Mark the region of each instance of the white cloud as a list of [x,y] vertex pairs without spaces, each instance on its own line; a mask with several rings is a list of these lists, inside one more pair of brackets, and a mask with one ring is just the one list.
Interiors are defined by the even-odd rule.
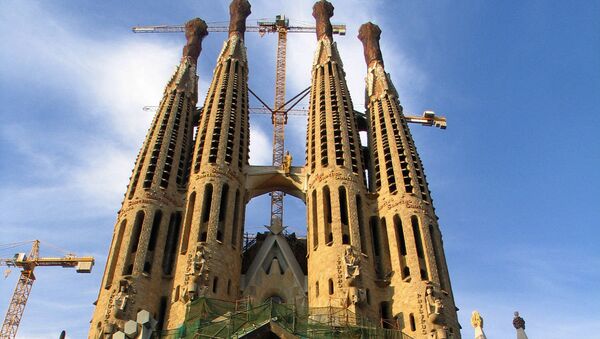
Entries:
[[259,126],[251,127],[250,134],[250,148],[249,150],[250,164],[253,165],[269,166],[272,162],[272,138],[269,134],[264,132]]

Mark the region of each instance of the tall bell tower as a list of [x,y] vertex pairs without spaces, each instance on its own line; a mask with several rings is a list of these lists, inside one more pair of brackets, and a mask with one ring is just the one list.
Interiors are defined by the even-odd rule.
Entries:
[[[198,18],[184,25],[187,41],[180,64],[165,89],[163,97],[140,152],[115,227],[108,260],[90,331],[90,338],[119,338],[142,325],[145,335],[163,335],[221,337],[261,336],[280,331],[303,337],[316,334],[354,336],[359,333],[380,337],[395,336],[402,332],[419,339],[460,338],[460,330],[438,223],[423,168],[393,84],[385,69],[379,45],[381,30],[371,22],[361,26],[358,37],[363,43],[366,65],[366,114],[355,112],[346,81],[346,73],[332,33],[333,5],[325,0],[317,1],[313,7],[317,39],[312,68],[304,166],[293,166],[290,157],[283,166],[249,166],[248,63],[244,42],[245,22],[251,11],[248,0],[232,0],[228,36],[219,55],[202,110],[195,109],[198,102],[196,64],[208,27]],[[254,240],[242,244],[246,204],[252,198],[274,191],[282,191],[306,203],[307,238],[285,233],[281,227],[271,227],[268,234],[258,234]],[[367,147],[362,146],[359,132],[367,132]]]
[[307,163],[305,169],[308,175],[306,192],[308,235],[308,276],[309,304],[313,307],[349,307],[353,312],[366,313],[367,297],[366,280],[372,280],[373,274],[364,263],[366,248],[365,231],[366,185],[363,160],[355,113],[346,82],[343,64],[332,36],[332,26],[330,22],[334,9],[333,5],[325,0],[314,3],[313,14],[316,21],[317,46],[313,61],[307,137]]
[[187,195],[187,205],[172,290],[172,303],[168,312],[168,327],[178,326],[184,320],[187,302],[201,296],[232,301],[238,298],[240,282],[243,222],[245,209],[245,171],[248,165],[249,130],[248,111],[248,65],[244,43],[245,21],[250,12],[250,3],[246,0],[233,0],[230,6],[230,22],[228,39],[224,42],[205,101],[198,128]]
[[376,195],[377,217],[370,226],[378,231],[373,233],[380,240],[373,243],[381,249],[374,252],[376,271],[389,272],[389,286],[381,290],[381,315],[384,319],[393,317],[407,333],[418,338],[445,338],[451,334],[456,338],[461,336],[442,243],[442,239],[423,168],[399,101],[398,94],[389,76],[385,71],[379,44],[381,29],[372,23],[366,23],[360,27],[358,38],[363,42],[365,60],[368,68],[366,80],[367,116],[369,132],[369,145],[371,161],[370,175],[371,191]]
[[201,50],[202,39],[207,35],[207,25],[200,19],[194,19],[185,24],[186,43],[180,64],[164,90],[163,98],[138,156],[122,206],[118,214],[106,268],[91,324],[90,338],[111,334],[118,328],[122,328],[125,321],[135,318],[136,311],[143,309],[158,315],[164,314],[169,293],[167,288],[173,276],[173,268],[186,191],[192,146],[192,137],[197,99],[197,88],[196,63]]

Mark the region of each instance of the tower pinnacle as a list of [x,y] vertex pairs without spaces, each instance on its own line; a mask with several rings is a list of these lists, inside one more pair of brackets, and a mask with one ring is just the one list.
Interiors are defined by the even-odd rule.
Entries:
[[203,20],[199,18],[196,18],[189,21],[185,24],[185,35],[187,40],[186,44],[183,49],[183,57],[190,57],[195,65],[196,62],[202,49],[201,43],[203,38],[208,35],[207,26]]
[[316,28],[317,40],[320,40],[323,36],[327,36],[332,41],[332,35],[333,29],[330,20],[334,13],[334,9],[333,5],[329,2],[325,0],[322,0],[315,3],[313,7],[313,11],[312,15],[316,20]]
[[363,44],[365,61],[368,67],[371,66],[371,63],[378,61],[383,65],[383,60],[381,51],[379,43],[381,32],[380,28],[376,25],[370,22],[364,24],[360,27],[359,32],[358,38]]
[[230,38],[234,33],[238,35],[243,39],[246,28],[246,19],[251,13],[251,7],[250,3],[246,0],[233,0],[230,5],[230,17],[229,34]]

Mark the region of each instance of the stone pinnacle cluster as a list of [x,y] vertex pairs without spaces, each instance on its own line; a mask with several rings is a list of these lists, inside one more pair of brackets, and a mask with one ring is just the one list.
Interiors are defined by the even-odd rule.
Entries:
[[[232,0],[229,34],[218,57],[212,80],[201,110],[195,109],[198,102],[196,69],[202,41],[208,35],[206,22],[195,18],[185,25],[186,42],[180,64],[165,88],[164,95],[138,156],[122,206],[118,214],[106,267],[90,329],[90,338],[111,338],[125,330],[126,324],[134,324],[140,310],[151,316],[155,332],[180,328],[188,317],[191,304],[203,298],[233,303],[242,299],[257,302],[269,297],[283,304],[303,305],[309,309],[332,308],[343,309],[382,327],[401,331],[414,338],[460,338],[460,330],[438,223],[422,164],[403,113],[398,94],[385,68],[379,45],[381,30],[371,22],[360,26],[358,37],[363,44],[367,67],[365,115],[357,114],[353,107],[342,61],[332,34],[333,4],[319,0],[313,7],[317,40],[313,63],[307,129],[305,166],[249,166],[248,61],[244,44],[245,22],[251,11],[247,0]],[[307,239],[293,243],[278,230],[273,230],[252,248],[243,244],[245,206],[252,198],[275,190],[284,192],[306,203]],[[363,148],[359,134],[367,131],[368,146]]]

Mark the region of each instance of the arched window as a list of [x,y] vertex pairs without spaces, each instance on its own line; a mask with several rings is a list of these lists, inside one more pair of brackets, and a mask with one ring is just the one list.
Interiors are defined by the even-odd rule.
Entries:
[[407,254],[405,238],[404,236],[402,223],[399,215],[394,215],[393,220],[394,225],[394,229],[396,236],[396,241],[398,248],[399,259],[400,265],[401,278],[404,279],[408,278],[410,275],[410,270],[407,264],[407,257],[406,259]]
[[238,228],[239,218],[240,192],[239,190],[240,189],[236,190],[234,211],[232,229],[231,238],[231,242],[232,248],[236,249],[237,243],[237,238]]
[[329,295],[333,295],[334,293],[334,283],[332,279],[329,279],[328,284],[329,282]]
[[227,205],[229,187],[228,184],[224,184],[222,190],[221,194],[221,198],[219,210],[217,233],[216,237],[218,241],[222,242],[224,238],[225,228],[225,224]]
[[176,250],[177,242],[179,237],[181,222],[182,217],[181,212],[172,212],[169,222],[169,226],[167,231],[167,235],[162,264],[163,274],[166,275],[170,275],[172,272],[174,262],[176,255]]
[[189,240],[189,236],[194,213],[196,196],[196,192],[192,192],[189,197],[188,202],[184,228],[181,243],[181,248],[180,253],[184,255],[187,251]]
[[210,214],[212,202],[212,198],[213,188],[212,184],[208,183],[210,184],[206,184],[204,191],[204,196],[203,201],[201,218],[200,223],[200,231],[198,235],[198,241],[203,242],[207,241],[207,235],[208,223],[210,219]]
[[317,194],[316,190],[313,190],[312,195],[311,202],[312,200],[312,225],[313,245],[313,249],[316,249],[318,245],[319,240],[318,239],[318,221],[317,200]]
[[218,285],[218,277],[214,277],[213,282],[212,291],[213,293],[217,293]]
[[444,270],[443,270],[441,253],[440,251],[442,248],[441,240],[441,236],[435,231],[434,227],[431,223],[429,226],[429,234],[431,238],[432,242],[433,250],[435,258],[435,261],[441,288],[447,291],[447,286],[445,277],[443,274]]
[[338,190],[340,214],[340,217],[342,229],[342,244],[350,244],[350,236],[348,220],[348,209],[347,196],[345,187],[341,186]]
[[158,236],[160,230],[160,226],[162,218],[162,211],[158,209],[155,213],[151,227],[150,237],[149,239],[143,271],[148,274],[151,274],[153,259],[154,261],[154,253]]
[[141,233],[145,215],[143,211],[138,211],[135,218],[131,235],[131,241],[128,253],[126,257],[123,273],[123,275],[129,275],[133,274],[134,269],[135,257],[139,244],[141,236]]
[[421,280],[428,280],[428,276],[427,266],[425,260],[423,241],[417,216],[411,216],[411,221],[414,239],[415,239],[415,243],[419,264]]
[[124,233],[127,222],[125,218],[120,224],[117,233],[116,240],[113,245],[113,252],[110,259],[110,263],[105,284],[105,289],[109,289],[112,283],[113,278],[115,269],[118,261]]
[[364,218],[362,207],[362,202],[361,198],[357,193],[356,198],[356,203],[358,223],[360,235],[361,246],[361,252],[365,254],[368,254],[367,246],[367,242],[366,238],[367,230],[365,227]]
[[333,234],[331,229],[332,225],[331,199],[329,187],[325,186],[323,189],[323,207],[325,218],[324,236],[326,245],[331,246],[333,242]]

